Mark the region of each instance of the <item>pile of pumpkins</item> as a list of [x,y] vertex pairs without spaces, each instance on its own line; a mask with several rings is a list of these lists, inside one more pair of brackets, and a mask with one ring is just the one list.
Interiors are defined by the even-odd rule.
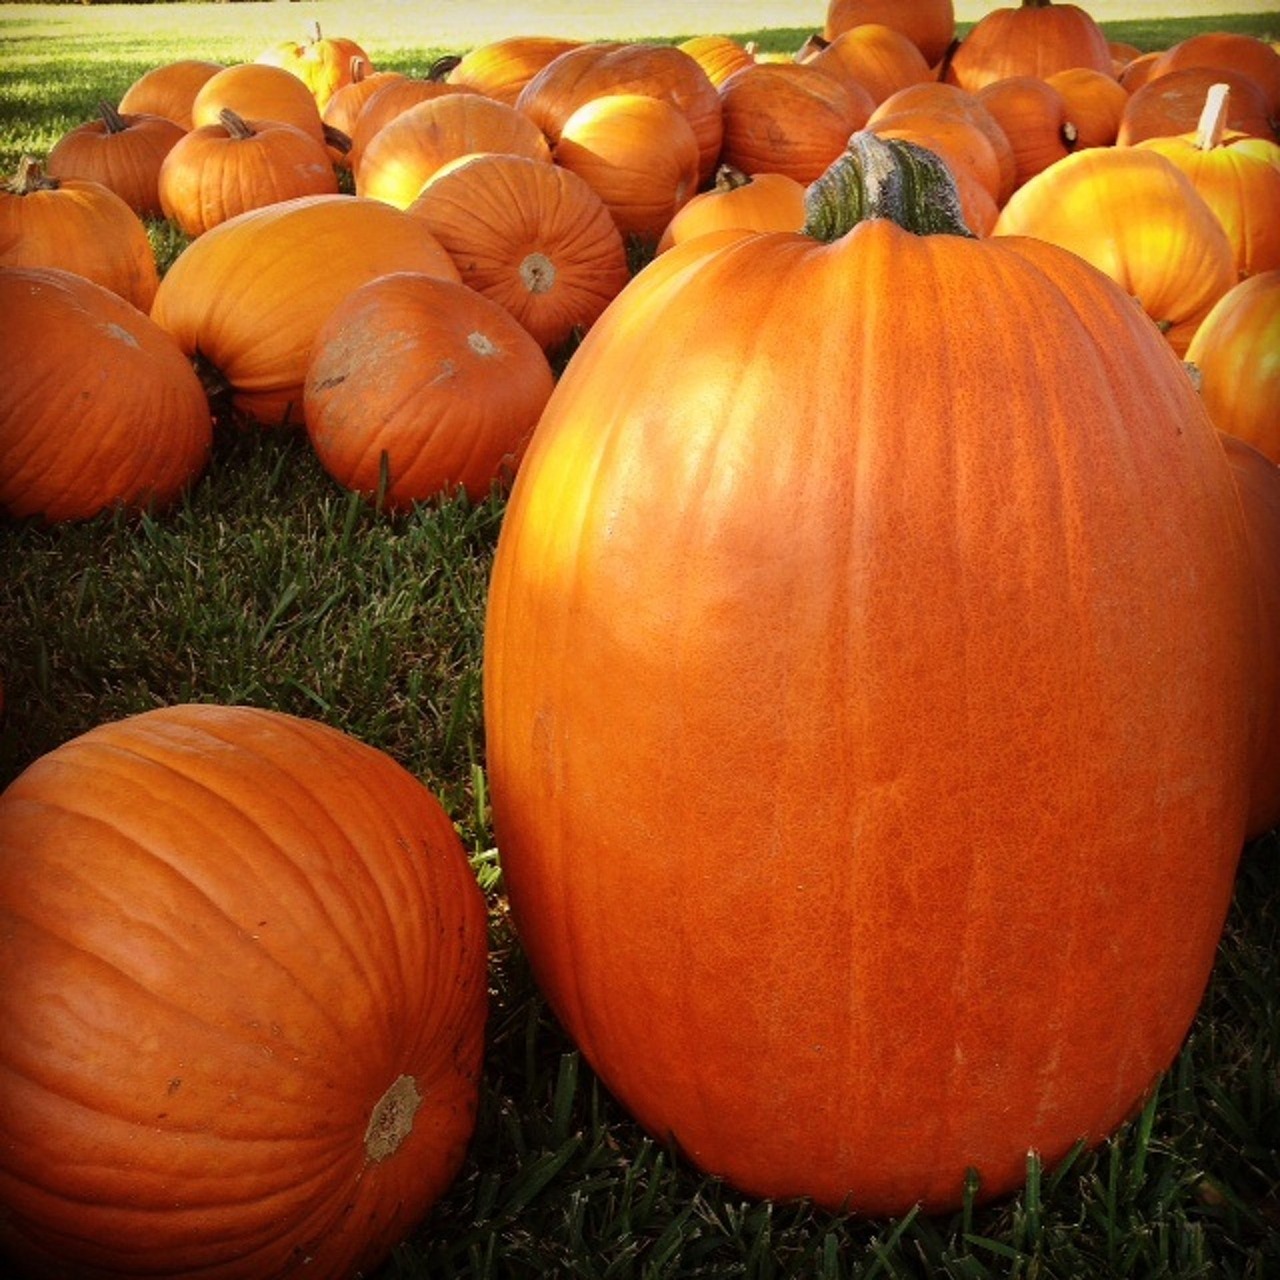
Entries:
[[[539,986],[592,1067],[642,1127],[745,1192],[882,1215],[953,1210],[975,1170],[985,1199],[1016,1190],[1032,1150],[1048,1164],[1107,1137],[1140,1107],[1179,1049],[1205,990],[1244,844],[1280,821],[1280,51],[1253,37],[1211,33],[1154,54],[1110,44],[1084,9],[1038,0],[991,12],[957,43],[950,1],[829,0],[823,30],[793,57],[767,57],[722,35],[658,45],[514,37],[474,49],[421,79],[380,70],[355,42],[319,36],[229,68],[192,60],[155,69],[0,194],[0,504],[13,518],[79,520],[116,503],[164,508],[201,474],[217,417],[306,432],[335,480],[396,510],[445,492],[508,493],[491,579],[484,647],[486,765],[505,892]],[[0,1015],[7,1028],[0,1081],[0,1243],[34,1274],[187,1274],[344,1276],[378,1265],[456,1176],[474,1123],[487,1001],[484,904],[456,833],[433,796],[385,755],[333,729],[260,708],[168,706],[92,730],[34,763],[0,798]],[[189,240],[159,279],[144,219],[170,218]]]

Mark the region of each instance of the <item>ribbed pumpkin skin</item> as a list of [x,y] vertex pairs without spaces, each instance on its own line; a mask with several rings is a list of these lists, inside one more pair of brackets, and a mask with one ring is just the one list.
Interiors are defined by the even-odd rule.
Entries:
[[52,268],[0,267],[0,336],[4,373],[0,381],[0,509],[15,518],[38,516],[49,521],[84,520],[117,503],[130,510],[169,505],[205,467],[212,442],[212,423],[205,393],[190,364],[171,338],[120,296],[76,274]]
[[556,56],[578,46],[582,42],[573,39],[548,36],[514,36],[494,40],[467,51],[446,76],[446,82],[481,93],[497,101],[513,106],[525,84]]
[[202,59],[181,59],[152,68],[143,74],[122,93],[117,109],[126,114],[158,114],[175,121],[185,130],[192,127],[191,108],[195,96],[206,81],[224,68],[223,64]]
[[882,1214],[956,1206],[970,1164],[991,1196],[1021,1183],[1030,1147],[1052,1164],[1081,1136],[1095,1143],[1130,1114],[1177,1051],[1203,993],[1232,889],[1247,804],[1246,555],[1243,529],[1218,441],[1176,359],[1127,297],[1078,259],[1049,245],[917,236],[872,220],[827,248],[787,233],[743,238],[709,253],[696,238],[656,258],[597,322],[556,387],[518,476],[497,546],[484,640],[487,755],[497,840],[516,925],[543,991],[605,1083],[650,1131],[745,1191]]
[[420,218],[452,257],[464,283],[508,309],[548,353],[563,348],[577,330],[585,332],[630,278],[626,248],[619,228],[604,203],[582,178],[563,167],[520,156],[489,153],[467,158],[434,176],[406,212]]
[[992,234],[999,236],[1031,236],[1046,240],[1079,254],[1122,286],[1158,324],[1176,353],[1183,354],[1202,319],[1236,281],[1235,256],[1224,228],[1184,174],[1171,162],[1149,150],[1104,146],[1065,157],[1020,187],[1001,211]]
[[162,279],[150,314],[192,358],[198,355],[227,382],[235,408],[263,425],[302,425],[302,391],[307,362],[316,333],[337,302],[362,283],[390,271],[413,270],[456,281],[460,275],[449,256],[419,220],[380,201],[347,195],[303,196],[238,215],[207,231],[183,250]]
[[[464,489],[474,502],[485,499],[494,485],[508,486],[555,382],[551,367],[536,340],[505,308],[465,284],[397,271],[367,282],[340,303],[316,337],[304,387],[304,410],[307,433],[326,471],[340,483],[371,498],[381,492],[387,510],[405,510],[415,503]],[[387,477],[385,491],[380,490],[384,454]]]
[[[0,1007],[6,1031],[0,1046],[0,1245],[40,1278],[139,1275],[255,1280],[298,1275],[343,1280],[380,1262],[457,1174],[474,1122],[486,1003],[486,910],[455,831],[432,794],[390,758],[325,725],[248,707],[180,704],[98,727],[38,760],[0,796]],[[393,1111],[371,1119],[391,1086],[421,1103],[396,1147]]]
[[843,32],[863,23],[880,23],[892,26],[906,34],[921,51],[931,66],[939,63],[955,36],[956,24],[953,0],[916,0],[906,5],[899,0],[828,0],[824,23],[824,35],[829,40],[834,40]]

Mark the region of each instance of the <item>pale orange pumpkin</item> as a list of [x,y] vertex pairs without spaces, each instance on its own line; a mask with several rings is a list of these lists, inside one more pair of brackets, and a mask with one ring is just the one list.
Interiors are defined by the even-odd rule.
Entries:
[[333,93],[352,81],[354,63],[357,58],[370,71],[374,65],[365,49],[353,38],[342,36],[325,36],[318,21],[313,21],[307,38],[301,41],[287,40],[278,43],[259,55],[258,61],[282,67],[300,79],[310,91],[322,113]]
[[212,76],[198,89],[192,103],[192,127],[218,123],[222,109],[230,109],[243,119],[280,121],[294,125],[322,142],[326,141],[322,117],[314,97],[303,81],[280,66],[256,62],[230,65]]
[[445,82],[480,93],[508,105],[514,105],[525,84],[555,57],[581,44],[580,40],[564,37],[521,35],[492,40],[467,51],[445,75]]
[[713,85],[717,87],[733,72],[752,64],[756,57],[754,50],[728,36],[703,34],[681,41],[677,47],[694,58],[702,68]]
[[439,170],[406,212],[423,219],[431,233],[450,254],[464,283],[508,309],[548,353],[557,353],[575,336],[586,332],[629,278],[627,251],[618,225],[596,192],[578,175],[561,166],[512,155],[489,153],[469,157]]
[[1139,148],[1091,148],[1062,159],[1020,187],[1001,211],[992,236],[1031,236],[1071,250],[1095,266],[1135,298],[1178,355],[1183,353],[1203,318],[1236,281],[1234,252],[1220,222],[1183,173],[1163,156]]
[[606,94],[583,103],[563,124],[553,154],[556,163],[578,175],[595,191],[610,212],[624,237],[634,237],[652,249],[673,217],[698,190],[699,166],[698,140],[683,114],[668,101],[639,94]]
[[0,509],[13,518],[36,517],[49,523],[86,519],[117,506],[131,512],[169,507],[205,468],[212,444],[211,414],[205,393],[187,358],[172,339],[132,304],[83,276],[58,268],[0,266]]
[[460,487],[475,502],[509,485],[556,380],[546,357],[536,340],[505,308],[466,285],[417,273],[401,272],[380,276],[355,290],[339,303],[317,334],[308,364],[303,403],[307,434],[324,468],[338,483],[391,511],[405,511],[415,502],[450,496]]
[[0,797],[0,1173],[6,1190],[0,1251],[26,1275],[154,1275],[252,1280],[303,1273],[324,1280],[372,1274],[451,1183],[461,1167],[475,1123],[488,999],[486,908],[458,836],[436,796],[391,757],[326,724],[249,706],[179,703],[97,726],[35,760]]

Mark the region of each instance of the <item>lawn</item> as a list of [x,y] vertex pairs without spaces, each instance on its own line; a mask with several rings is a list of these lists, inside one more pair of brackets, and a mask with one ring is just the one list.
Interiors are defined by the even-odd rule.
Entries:
[[[438,501],[393,519],[341,492],[322,472],[304,437],[220,422],[212,466],[174,511],[132,520],[109,514],[76,526],[0,525],[0,667],[6,700],[0,728],[0,787],[35,757],[96,723],[160,704],[194,700],[257,704],[327,721],[390,753],[435,790],[458,826],[491,906],[492,1000],[479,1122],[461,1177],[378,1277],[399,1277],[934,1277],[1265,1277],[1280,1274],[1280,840],[1274,833],[1248,846],[1211,985],[1183,1050],[1140,1115],[1112,1139],[1051,1169],[1029,1162],[1026,1190],[994,1206],[967,1205],[952,1216],[865,1221],[800,1204],[750,1200],[696,1171],[639,1131],[602,1088],[545,1008],[508,924],[486,798],[479,670],[486,583],[504,502]],[[252,58],[286,26],[293,31],[322,6],[0,6],[0,151],[9,170],[23,152],[38,153],[151,66],[179,57]],[[1151,49],[1202,29],[1230,29],[1280,37],[1280,13],[1108,24],[1108,34]],[[420,44],[393,28],[340,31],[364,42],[379,65],[420,72],[440,53],[466,49],[443,32]],[[725,31],[780,51],[796,48],[810,28],[741,26]],[[181,238],[158,224],[151,229],[163,262],[181,249]]]

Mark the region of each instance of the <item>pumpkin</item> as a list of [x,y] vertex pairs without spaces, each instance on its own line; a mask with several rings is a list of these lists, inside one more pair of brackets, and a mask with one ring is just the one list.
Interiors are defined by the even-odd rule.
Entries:
[[634,237],[652,249],[673,217],[698,190],[699,156],[697,139],[683,114],[668,101],[638,94],[606,94],[583,103],[564,123],[552,156],[556,163],[581,177],[606,205],[624,237]]
[[1018,184],[1017,158],[1007,135],[996,118],[977,95],[945,82],[929,81],[898,90],[874,109],[866,124],[872,128],[882,119],[899,112],[920,110],[956,114],[981,129],[996,157],[999,169],[999,181],[995,196],[997,206],[1003,205]]
[[[834,240],[784,233],[739,238],[706,253],[699,236],[642,269],[588,334],[559,381],[522,463],[498,539],[484,632],[486,753],[496,837],[514,922],[542,992],[603,1082],[649,1133],[744,1192],[886,1216],[959,1207],[971,1167],[987,1199],[1021,1184],[1031,1149],[1050,1167],[1082,1140],[1094,1145],[1132,1114],[1179,1049],[1205,988],[1231,895],[1247,807],[1249,684],[1245,630],[1253,593],[1241,514],[1216,434],[1175,356],[1120,288],[1075,255],[1035,239],[979,241],[960,233],[954,205],[919,235],[886,216],[891,192],[932,213],[938,161],[920,177],[884,161],[908,146],[859,135],[852,144],[881,180],[855,190],[866,221],[811,216]],[[848,173],[841,161],[810,194],[817,214]]]
[[956,23],[953,0],[915,0],[907,5],[898,0],[827,0],[823,31],[825,39],[833,41],[846,31],[867,23],[887,25],[900,31],[913,41],[931,67],[939,64],[955,39]]
[[1208,94],[1215,84],[1225,83],[1230,89],[1226,128],[1272,141],[1276,139],[1262,90],[1249,77],[1227,69],[1187,67],[1161,73],[1131,91],[1119,124],[1116,141],[1118,145],[1129,146],[1155,136],[1176,136],[1195,131]]
[[505,307],[549,354],[556,354],[577,334],[585,333],[630,276],[625,244],[613,216],[587,182],[564,167],[513,155],[490,153],[466,158],[439,170],[406,211],[424,220],[429,231],[451,256],[464,284]]
[[1000,162],[986,132],[958,112],[904,109],[870,120],[867,127],[883,137],[896,137],[918,142],[942,156],[955,178],[961,173],[987,191],[993,221],[1002,181]]
[[1186,360],[1196,368],[1201,394],[1212,420],[1220,430],[1246,441],[1280,466],[1280,269],[1272,269],[1241,280],[1224,293],[1198,326],[1186,351]]
[[234,410],[265,426],[302,426],[302,388],[311,347],[319,327],[342,297],[368,280],[391,271],[414,270],[456,281],[460,278],[451,258],[419,220],[378,200],[346,195],[301,196],[237,215],[210,229],[185,247],[167,271],[156,294],[151,317],[174,336],[182,350],[199,363],[209,383],[227,395]]
[[656,45],[634,42],[593,42],[565,51],[546,64],[524,85],[514,105],[536,123],[554,147],[565,121],[588,100],[608,94],[641,94],[666,100],[684,115],[699,144],[699,181],[710,179],[719,160],[722,140],[721,102],[717,89],[695,59],[675,45]]
[[117,505],[131,512],[168,507],[198,477],[207,463],[212,441],[210,409],[201,384],[179,347],[142,312],[110,290],[70,271],[49,267],[0,266],[0,484],[0,509],[13,518],[37,517],[47,522],[81,521]]
[[807,64],[759,62],[730,75],[719,87],[723,122],[722,162],[751,175],[764,172],[781,173],[804,185],[816,179],[842,152],[851,134],[864,126],[875,106],[869,93],[846,80],[839,80]]
[[464,284],[401,271],[384,275],[358,288],[340,302],[316,336],[304,386],[304,417],[308,436],[325,470],[340,484],[393,511],[405,511],[414,503],[464,490],[472,501],[482,501],[494,487],[506,489],[555,382],[551,367],[536,339],[503,307]]
[[179,59],[149,69],[130,84],[121,96],[116,108],[123,114],[146,114],[163,116],[176,122],[185,130],[192,128],[191,111],[194,98],[199,89],[211,76],[224,69],[224,64],[206,59]]
[[0,795],[0,1012],[6,1028],[0,1055],[0,1165],[6,1190],[0,1248],[33,1275],[154,1275],[269,1280],[305,1273],[326,1280],[372,1273],[457,1175],[474,1125],[486,1008],[486,911],[459,839],[435,795],[390,757],[329,726],[256,707],[173,705],[97,726],[38,759]]
[[881,23],[863,23],[842,33],[807,60],[808,64],[838,78],[848,78],[867,91],[876,105],[895,92],[910,85],[929,81],[932,77],[929,64],[915,44],[901,31]]
[[1223,433],[1222,443],[1232,469],[1246,521],[1252,561],[1258,587],[1256,713],[1250,813],[1246,829],[1247,838],[1258,837],[1280,824],[1280,557],[1275,553],[1280,544],[1280,466],[1243,440]]
[[1128,62],[1117,75],[1118,81],[1130,96],[1149,81],[1155,70],[1163,51],[1157,50],[1146,52]]
[[219,122],[222,109],[230,109],[243,119],[280,121],[294,125],[323,142],[327,141],[322,118],[314,96],[299,78],[281,67],[265,63],[251,62],[227,67],[210,77],[197,92],[192,104],[192,127]]
[[[1165,156],[1184,173],[1221,222],[1232,245],[1238,272],[1241,277],[1280,267],[1280,165],[1231,144],[1226,140],[1225,127],[1229,89],[1224,83],[1210,91],[1196,133],[1174,137],[1153,137],[1136,144]],[[1276,144],[1257,139],[1260,144],[1280,154]]]
[[1184,353],[1199,324],[1236,279],[1234,252],[1220,222],[1183,173],[1163,156],[1139,148],[1093,148],[1065,158],[1021,187],[1001,210],[993,236],[1033,236],[1071,250],[1111,277],[1153,320],[1178,355]]
[[1267,115],[1275,122],[1280,122],[1280,53],[1265,40],[1242,32],[1206,31],[1187,37],[1162,53],[1152,74],[1158,76],[1186,68],[1194,68],[1227,71],[1247,77],[1258,86],[1263,95]]
[[448,83],[478,92],[504,104],[513,106],[525,84],[553,58],[583,43],[578,40],[560,37],[521,35],[496,39],[470,49],[447,71],[445,78]]
[[229,109],[222,110],[218,124],[199,126],[184,136],[166,158],[159,175],[159,195],[163,214],[192,239],[236,214],[299,196],[339,192],[337,177],[327,148],[310,134],[282,121],[245,121]]
[[696,60],[716,88],[733,72],[752,64],[756,57],[754,50],[728,36],[708,34],[701,34],[682,41],[676,46]]
[[422,101],[402,111],[370,137],[355,164],[355,193],[383,201],[403,210],[413,201],[434,172],[448,161],[470,154],[489,152],[523,155],[550,164],[553,152],[541,132],[521,111],[480,94],[461,89]]
[[1061,93],[1046,80],[1031,76],[1012,76],[991,83],[976,91],[976,99],[998,123],[1012,149],[1015,169],[1014,182],[1015,190],[1036,175],[1073,152],[1078,142],[1078,130],[1070,118],[1067,103]]
[[1087,67],[1109,75],[1114,74],[1112,58],[1106,35],[1091,14],[1080,6],[1048,0],[1022,0],[1019,6],[992,9],[979,19],[960,42],[947,67],[945,78],[967,89],[978,90],[991,83],[1011,77],[1033,77],[1043,79],[1056,72],[1073,67]]
[[430,79],[402,76],[396,76],[396,83],[384,83],[368,96],[356,116],[352,131],[348,160],[353,171],[357,169],[366,147],[375,134],[384,126],[404,111],[425,101],[450,94],[472,92],[463,86]]
[[1114,145],[1118,134],[1120,121],[1128,102],[1128,93],[1114,76],[1088,67],[1064,69],[1047,76],[1046,80],[1063,98],[1068,116],[1076,131],[1074,149]]
[[23,157],[13,178],[0,187],[0,266],[52,266],[75,272],[115,292],[141,310],[148,310],[157,290],[159,277],[155,254],[142,219],[120,196],[97,182],[78,179],[56,179],[46,175],[41,164],[32,157]]
[[722,164],[712,188],[694,195],[671,220],[659,240],[657,252],[664,252],[673,245],[712,231],[727,228],[741,228],[753,231],[800,231],[806,220],[806,186],[782,173],[747,174]]
[[158,174],[166,154],[187,133],[183,127],[162,115],[122,114],[106,100],[99,102],[99,119],[75,126],[61,136],[47,154],[44,171],[54,179],[75,178],[98,182],[119,196],[142,218],[162,216],[158,192]]
[[322,122],[327,126],[338,131],[349,139],[350,145],[339,153],[331,154],[335,165],[340,168],[350,168],[352,152],[355,146],[354,130],[358,119],[370,97],[388,84],[407,79],[402,73],[388,70],[373,71],[359,58],[353,62],[350,81],[335,91],[322,110]]
[[372,69],[372,60],[358,42],[348,37],[324,36],[319,21],[313,21],[307,39],[302,41],[286,40],[278,43],[258,56],[257,61],[281,67],[299,78],[310,91],[322,113],[333,93],[352,81],[354,60],[358,59],[368,68]]

